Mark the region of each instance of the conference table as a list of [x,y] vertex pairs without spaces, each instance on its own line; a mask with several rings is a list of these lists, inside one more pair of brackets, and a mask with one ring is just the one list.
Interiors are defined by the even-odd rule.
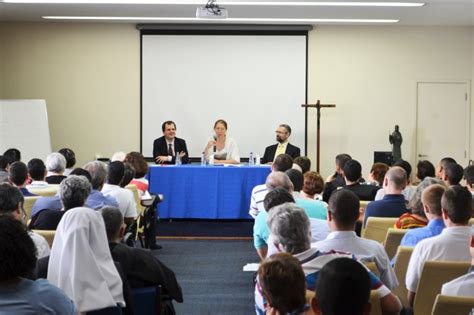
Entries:
[[216,165],[202,166],[198,164],[190,164],[186,165],[156,165],[150,166],[148,176],[150,192],[164,195],[164,201],[158,205],[158,214],[160,218],[166,219],[170,218],[185,219],[250,219],[248,212],[250,203],[251,192],[254,186],[265,183],[265,179],[272,169],[267,165],[252,166],[242,165]]

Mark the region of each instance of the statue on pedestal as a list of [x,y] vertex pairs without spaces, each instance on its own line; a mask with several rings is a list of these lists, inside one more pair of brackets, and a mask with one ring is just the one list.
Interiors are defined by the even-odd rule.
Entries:
[[402,136],[399,130],[399,126],[395,124],[395,129],[389,137],[389,141],[392,145],[392,152],[393,162],[395,162],[401,159],[402,159],[401,150],[401,145],[403,141],[403,140]]

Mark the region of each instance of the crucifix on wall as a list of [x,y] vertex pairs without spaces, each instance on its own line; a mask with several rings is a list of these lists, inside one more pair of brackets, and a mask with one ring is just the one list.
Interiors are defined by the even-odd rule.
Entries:
[[305,136],[307,140],[308,134],[307,121],[308,113],[308,109],[311,108],[316,108],[317,110],[317,121],[316,142],[316,163],[317,169],[316,167],[318,174],[320,171],[320,124],[321,112],[321,108],[333,108],[337,106],[334,104],[322,104],[321,105],[320,100],[317,100],[316,104],[303,104],[300,106],[305,108],[305,116],[306,121],[305,126],[306,126],[305,131]]

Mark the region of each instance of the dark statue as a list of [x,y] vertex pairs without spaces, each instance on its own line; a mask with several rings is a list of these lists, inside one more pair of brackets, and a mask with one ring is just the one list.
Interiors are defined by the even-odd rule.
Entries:
[[401,134],[399,130],[399,126],[395,124],[395,129],[389,137],[389,141],[392,145],[392,151],[393,161],[395,162],[401,159],[402,159],[401,149],[401,145],[403,141],[402,135]]

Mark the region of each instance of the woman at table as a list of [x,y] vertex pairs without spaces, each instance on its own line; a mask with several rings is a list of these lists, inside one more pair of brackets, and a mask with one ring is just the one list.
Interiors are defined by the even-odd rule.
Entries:
[[204,150],[206,160],[209,161],[212,154],[214,154],[214,161],[218,163],[235,164],[240,163],[240,159],[239,152],[236,142],[231,138],[226,135],[227,129],[227,121],[220,119],[215,122],[214,127],[214,138],[209,140]]

